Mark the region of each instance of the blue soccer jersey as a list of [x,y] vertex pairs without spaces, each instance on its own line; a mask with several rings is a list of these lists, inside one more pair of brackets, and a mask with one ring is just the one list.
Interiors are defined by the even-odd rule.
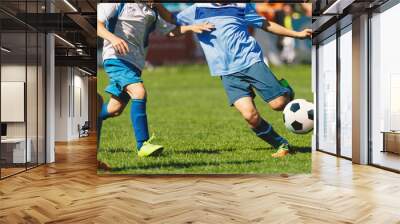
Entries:
[[215,29],[211,32],[206,32],[197,35],[204,52],[212,75],[217,76],[229,75],[243,70],[258,62],[263,60],[262,50],[256,41],[248,31],[249,26],[257,28],[262,28],[265,18],[257,14],[251,4],[241,3],[231,3],[227,4],[217,3],[196,3],[179,13],[176,18],[178,25],[187,25],[208,22],[215,25]]

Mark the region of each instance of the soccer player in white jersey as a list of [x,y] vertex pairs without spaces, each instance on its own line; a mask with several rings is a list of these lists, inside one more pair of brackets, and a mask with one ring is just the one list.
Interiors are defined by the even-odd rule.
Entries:
[[249,27],[258,28],[278,35],[299,38],[311,38],[312,32],[309,28],[299,32],[285,28],[258,15],[250,3],[196,3],[181,12],[176,16],[174,16],[164,9],[159,10],[161,16],[170,21],[179,25],[195,24],[202,23],[211,23],[216,27],[210,32],[204,32],[197,35],[206,57],[212,76],[219,76],[222,81],[223,85],[228,96],[230,105],[235,107],[242,115],[256,135],[263,140],[277,149],[276,153],[272,154],[273,157],[283,157],[289,154],[289,144],[287,140],[276,133],[270,124],[262,118],[257,109],[253,99],[255,96],[254,89],[273,110],[282,111],[289,101],[294,98],[294,92],[285,79],[278,80],[268,67],[263,61],[263,54],[259,45],[256,41],[250,34],[248,30]]
[[109,77],[109,84],[105,91],[112,95],[109,102],[102,105],[98,118],[98,142],[100,139],[100,135],[102,123],[106,118],[117,116],[122,112],[130,100],[131,102],[131,119],[137,145],[138,155],[142,157],[154,155],[158,155],[162,151],[163,147],[159,145],[151,144],[149,136],[146,111],[146,91],[141,77],[141,73],[144,66],[147,51],[149,34],[155,30],[169,36],[176,36],[191,31],[198,33],[205,31],[209,31],[214,27],[210,24],[204,24],[177,26],[168,23],[159,16],[156,9],[149,4],[143,3],[103,3],[98,5],[97,26],[97,32],[98,36],[104,39],[103,54],[103,63],[104,69]]

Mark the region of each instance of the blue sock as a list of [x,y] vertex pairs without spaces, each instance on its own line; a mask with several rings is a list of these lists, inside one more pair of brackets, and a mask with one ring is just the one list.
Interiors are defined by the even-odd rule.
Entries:
[[257,136],[274,147],[274,148],[278,148],[281,144],[286,143],[287,143],[287,140],[282,137],[274,131],[273,127],[268,123],[265,120],[261,119],[261,121],[258,127],[252,129],[256,134]]
[[107,106],[108,108],[108,103],[106,103],[102,105],[101,110],[97,119],[97,135],[98,145],[100,141],[100,140],[102,124],[103,120],[105,120],[111,115],[108,113]]
[[137,147],[138,151],[142,147],[143,143],[149,139],[148,125],[146,111],[146,100],[144,99],[133,99],[131,105],[131,119],[136,139]]

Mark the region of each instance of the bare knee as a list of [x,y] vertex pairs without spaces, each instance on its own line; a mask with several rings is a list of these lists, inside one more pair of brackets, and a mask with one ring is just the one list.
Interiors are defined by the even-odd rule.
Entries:
[[283,111],[288,102],[289,101],[287,97],[283,96],[281,96],[275,99],[270,102],[269,103],[269,104],[271,108],[272,109],[276,111]]
[[257,111],[258,110],[252,109],[251,110],[247,110],[242,112],[242,114],[243,118],[247,121],[250,126],[254,128],[257,127],[258,123],[259,123],[260,117]]
[[119,116],[122,112],[125,106],[125,104],[121,103],[110,103],[107,108],[108,112],[111,117],[115,117]]
[[143,84],[141,83],[134,83],[136,84],[131,84],[126,87],[126,90],[128,94],[129,94],[132,99],[145,99],[146,97],[146,91]]
[[245,120],[246,120],[251,127],[254,128],[258,126],[260,119],[260,117],[252,98],[250,97],[245,97],[238,99],[234,104],[234,105],[239,112],[240,110],[240,112]]

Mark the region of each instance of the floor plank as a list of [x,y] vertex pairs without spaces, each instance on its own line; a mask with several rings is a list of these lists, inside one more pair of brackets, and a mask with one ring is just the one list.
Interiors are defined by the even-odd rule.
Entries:
[[400,223],[400,175],[368,166],[353,165],[350,161],[340,159],[318,152],[313,155],[313,175],[287,176],[283,175],[269,176],[257,175],[173,176],[96,176],[96,138],[90,137],[67,144],[57,144],[56,163],[40,167],[0,181],[0,223],[180,223]]

